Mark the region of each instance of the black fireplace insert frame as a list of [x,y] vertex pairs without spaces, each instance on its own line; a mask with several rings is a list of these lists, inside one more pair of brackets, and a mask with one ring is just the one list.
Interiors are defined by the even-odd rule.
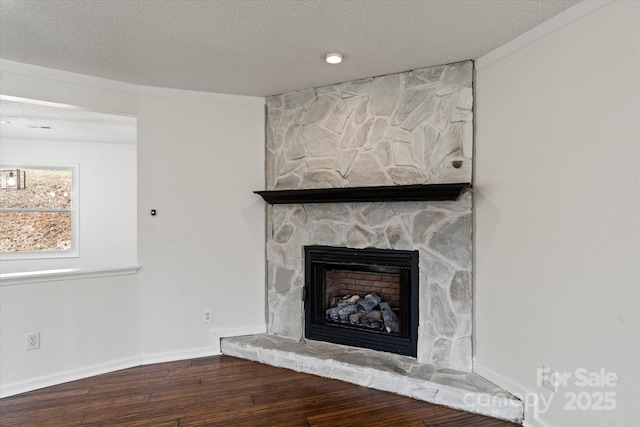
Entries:
[[[309,339],[394,353],[408,356],[417,357],[419,278],[419,254],[417,250],[412,251],[370,248],[360,249],[314,245],[304,247],[305,267],[304,307],[305,313],[305,338]],[[401,328],[399,334],[393,334],[327,322],[325,314],[325,286],[312,286],[325,280],[327,270],[332,269],[351,270],[367,272],[400,274],[400,312]]]

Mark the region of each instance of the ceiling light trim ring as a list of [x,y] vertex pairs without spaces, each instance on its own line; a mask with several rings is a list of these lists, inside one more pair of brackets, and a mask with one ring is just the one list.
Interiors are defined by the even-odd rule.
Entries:
[[333,52],[335,53],[328,53],[325,57],[326,62],[330,64],[339,64],[343,59],[343,55],[339,53]]

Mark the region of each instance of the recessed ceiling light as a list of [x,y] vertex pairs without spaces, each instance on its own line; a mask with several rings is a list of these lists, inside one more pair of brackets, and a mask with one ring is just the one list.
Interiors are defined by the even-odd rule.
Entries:
[[338,53],[330,53],[325,56],[326,63],[327,62],[331,64],[338,64],[343,61],[342,60],[343,58],[342,54]]
[[2,120],[1,119],[0,124],[10,124],[10,122],[8,121]]

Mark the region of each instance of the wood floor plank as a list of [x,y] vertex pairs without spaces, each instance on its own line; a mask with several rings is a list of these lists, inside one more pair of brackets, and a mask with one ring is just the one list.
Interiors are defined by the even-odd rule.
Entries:
[[392,398],[387,401],[364,405],[359,405],[357,401],[352,401],[349,407],[338,410],[333,409],[317,415],[309,416],[308,419],[312,427],[330,427],[338,425],[366,425],[367,421],[372,421],[381,425],[421,425],[422,423],[417,410],[410,413],[402,413],[410,408]]
[[31,392],[18,395],[6,400],[6,402],[1,401],[0,407],[6,412],[13,411],[23,411],[44,406],[50,406],[52,400],[69,399],[77,398],[88,394],[90,387],[80,387],[76,389],[62,390],[58,392],[54,390],[50,390],[50,392],[45,394],[41,393],[35,393]]
[[300,373],[227,356],[216,356],[205,358],[143,366],[92,377],[6,398],[0,400],[0,426],[66,427],[82,426],[105,427],[119,426],[138,427],[194,427],[199,426],[252,427],[268,426],[323,427],[424,427],[467,426],[490,427],[506,427],[514,424],[419,401],[406,397],[366,388],[336,380]]
[[33,413],[30,411],[23,411],[19,413],[8,414],[0,413],[0,426],[4,427],[23,426],[37,426],[58,427],[77,426],[81,425],[83,419],[86,414],[84,410],[76,410],[74,411],[59,407],[52,407]]

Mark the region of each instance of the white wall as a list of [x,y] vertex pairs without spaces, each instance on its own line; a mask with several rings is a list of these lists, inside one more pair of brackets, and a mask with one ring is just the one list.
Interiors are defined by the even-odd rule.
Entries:
[[[139,296],[136,275],[123,276],[36,283],[0,287],[0,396],[5,396],[104,372],[140,364],[139,327]],[[39,350],[25,351],[25,332],[41,332],[41,346]]]
[[[520,43],[520,48],[494,61],[479,59],[476,86],[476,221],[475,370],[513,392],[552,398],[550,409],[528,424],[567,426],[638,425],[640,395],[640,24],[640,1],[615,1],[532,43]],[[616,410],[568,410],[563,407],[571,402],[566,393],[583,393],[582,405],[602,392],[615,392]],[[544,364],[572,375],[567,385],[553,395],[536,385],[536,369]],[[577,368],[615,373],[620,378],[615,387],[577,387],[575,373]]]
[[[142,269],[135,275],[30,283],[0,287],[0,395],[7,395],[102,372],[149,362],[219,353],[217,335],[248,333],[264,330],[264,205],[251,191],[263,188],[264,99],[147,88],[8,61],[0,61],[0,94],[74,105],[106,112],[134,115],[138,117],[138,202],[125,208],[137,210],[137,256]],[[41,330],[41,350],[24,351],[26,332]],[[191,185],[187,176],[178,184],[174,177],[182,169],[194,167],[197,184]],[[213,324],[201,324],[202,308],[214,309]],[[235,315],[228,309],[234,302],[248,310]],[[151,218],[148,213],[151,208],[158,209],[158,216]]]
[[[155,361],[219,351],[219,335],[265,332],[264,272],[264,202],[251,191],[264,188],[264,100],[246,102],[210,102],[194,99],[145,95],[140,98],[138,118],[139,188],[139,226],[142,351],[144,360]],[[213,324],[202,324],[203,309],[213,309]],[[157,209],[157,217],[150,216],[150,209]]]

